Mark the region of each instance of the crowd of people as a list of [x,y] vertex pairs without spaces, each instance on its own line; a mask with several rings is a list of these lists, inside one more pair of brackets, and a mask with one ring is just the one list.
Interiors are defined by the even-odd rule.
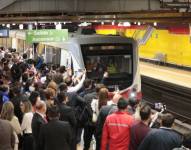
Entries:
[[96,150],[170,150],[181,146],[183,142],[183,136],[172,129],[173,124],[175,119],[173,115],[168,113],[163,115],[161,119],[161,127],[157,129],[152,129],[148,126],[152,119],[152,112],[150,106],[133,98],[125,99],[118,93],[111,96],[106,86],[101,83],[96,83],[92,80],[86,78],[85,71],[76,77],[73,76],[71,69],[67,69],[63,66],[49,65],[41,63],[37,65],[37,61],[28,58],[27,54],[23,54],[22,58],[17,52],[10,52],[0,48],[0,57],[1,55],[0,67],[0,150],[62,150],[75,150],[83,138],[83,150],[90,150],[92,139],[96,140]]

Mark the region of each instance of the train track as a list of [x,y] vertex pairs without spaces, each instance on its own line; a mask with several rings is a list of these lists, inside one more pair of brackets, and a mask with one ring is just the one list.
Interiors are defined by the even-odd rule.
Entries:
[[167,112],[169,112],[175,115],[176,118],[184,123],[186,123],[191,124],[191,89],[170,83],[159,80],[144,76],[141,77],[142,81],[142,87],[143,99],[152,105],[154,105],[154,103],[160,102],[166,104],[167,108]]

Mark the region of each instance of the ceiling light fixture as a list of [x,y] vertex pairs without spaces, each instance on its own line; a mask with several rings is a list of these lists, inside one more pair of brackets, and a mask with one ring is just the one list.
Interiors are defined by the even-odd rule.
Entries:
[[91,23],[84,22],[78,25],[79,26],[81,27],[81,26],[85,27],[91,25],[93,23]]
[[37,22],[34,23],[36,27],[38,24]]
[[118,25],[119,26],[123,26],[123,23],[119,22]]
[[56,24],[56,29],[61,30],[62,28],[62,24],[59,22],[60,23]]
[[153,25],[156,26],[157,26],[157,22],[154,22]]
[[131,25],[131,23],[129,22],[125,22],[124,21],[123,26],[128,27],[132,26]]
[[19,27],[20,30],[23,30],[23,24],[20,24]]
[[10,28],[10,24],[7,24],[6,27],[9,28]]

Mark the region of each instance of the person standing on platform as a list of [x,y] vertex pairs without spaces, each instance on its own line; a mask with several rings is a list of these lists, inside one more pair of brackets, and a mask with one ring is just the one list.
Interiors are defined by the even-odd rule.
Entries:
[[2,119],[7,120],[9,121],[14,130],[13,130],[15,138],[15,143],[14,150],[18,150],[18,146],[19,142],[18,135],[21,135],[21,127],[17,117],[14,114],[14,107],[12,102],[8,101],[9,102],[4,103],[2,108],[1,115],[0,115]]
[[71,143],[72,135],[72,134],[70,126],[68,122],[63,121],[59,121],[59,108],[58,110],[57,106],[52,106],[48,109],[47,114],[50,121],[50,122],[42,126],[41,131],[40,129],[39,144],[39,149],[42,150],[71,150],[71,146],[72,142]]
[[32,128],[31,126],[32,122],[33,114],[32,109],[32,105],[30,101],[28,100],[22,100],[20,103],[20,108],[23,114],[22,124],[21,125],[21,129],[23,133],[22,146],[22,150],[33,150],[33,143]]
[[40,149],[39,148],[39,137],[40,129],[42,125],[47,123],[46,116],[46,103],[43,101],[38,101],[36,105],[36,111],[33,117],[32,122],[32,132],[34,140],[34,150],[42,150]]
[[130,115],[129,115],[127,111],[128,111],[127,107],[128,105],[128,101],[122,98],[118,101],[117,108],[118,106],[118,111],[112,114],[107,117],[103,128],[102,139],[101,146],[101,150],[107,150],[109,147],[109,150],[127,150],[129,149],[130,135],[130,126],[132,125],[133,121],[133,117]]
[[106,118],[109,114],[113,114],[112,113],[117,111],[118,110],[117,108],[117,104],[120,98],[121,98],[123,97],[119,94],[117,93],[112,97],[114,98],[110,101],[108,101],[108,105],[102,107],[100,110],[97,121],[96,126],[96,150],[100,150],[100,146],[101,142],[102,132],[103,126],[105,122]]
[[60,119],[61,121],[65,121],[69,122],[69,123],[71,127],[72,137],[71,150],[76,150],[77,142],[76,143],[77,139],[76,134],[77,122],[74,111],[73,110],[71,107],[66,105],[67,101],[67,98],[64,92],[60,92],[59,94],[58,92],[57,99],[59,102]]
[[129,150],[137,150],[139,146],[147,134],[150,132],[151,128],[150,129],[149,124],[151,120],[151,110],[150,106],[146,104],[142,104],[140,107],[140,113],[141,121],[135,121],[135,122],[130,129],[131,136],[130,141],[130,145]]
[[145,138],[139,147],[138,150],[171,150],[174,148],[176,148],[181,147],[183,140],[182,136],[178,133],[172,129],[173,124],[175,119],[173,115],[169,113],[165,114],[162,117],[161,125],[163,125],[158,129],[153,129]]
[[13,133],[13,129],[9,122],[6,120],[4,120],[0,119],[0,138],[1,136],[0,141],[0,150],[13,150],[15,142],[15,138]]

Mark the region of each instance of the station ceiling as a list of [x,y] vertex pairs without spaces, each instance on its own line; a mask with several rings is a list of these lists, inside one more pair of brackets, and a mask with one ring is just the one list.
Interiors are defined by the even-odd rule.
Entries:
[[190,10],[191,4],[190,0],[0,0],[0,23],[9,23],[13,22],[17,23],[30,22],[39,22],[62,21],[69,21],[82,22],[86,21],[95,22],[99,22],[103,21],[107,22],[116,21],[135,21],[150,22],[173,23],[191,23],[191,14]]

